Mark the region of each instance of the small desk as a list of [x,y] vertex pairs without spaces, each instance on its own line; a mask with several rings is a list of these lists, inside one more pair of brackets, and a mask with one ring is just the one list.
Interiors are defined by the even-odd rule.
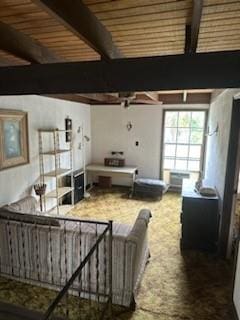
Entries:
[[[130,176],[132,180],[131,183],[131,192],[133,189],[133,187],[136,175],[137,169],[138,168],[134,166],[128,167],[130,166],[119,167],[115,167],[107,166],[96,164],[91,164],[87,166],[86,167],[87,179],[86,179],[88,184],[90,182],[91,186],[92,186],[93,181],[92,180],[92,174],[102,174],[104,173],[122,175],[126,176]],[[90,180],[89,182],[89,177],[91,177],[91,182]]]

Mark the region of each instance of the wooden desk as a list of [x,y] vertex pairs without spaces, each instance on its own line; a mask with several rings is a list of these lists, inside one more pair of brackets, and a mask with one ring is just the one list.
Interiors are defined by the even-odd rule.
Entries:
[[134,181],[136,177],[137,168],[136,166],[130,167],[131,166],[117,167],[112,167],[96,164],[91,164],[87,166],[86,167],[87,179],[87,183],[90,183],[92,187],[93,180],[92,179],[92,175],[95,174],[100,175],[105,174],[118,175],[127,176],[131,177],[131,190],[133,190]]

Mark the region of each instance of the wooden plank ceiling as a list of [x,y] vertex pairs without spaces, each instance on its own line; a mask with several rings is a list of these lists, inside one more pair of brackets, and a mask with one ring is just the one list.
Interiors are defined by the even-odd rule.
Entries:
[[[114,44],[124,57],[135,57],[183,54],[186,49],[185,33],[186,25],[193,24],[194,6],[198,0],[101,0],[83,0],[84,3],[111,35]],[[50,12],[40,5],[41,1],[29,0],[0,0],[0,21],[12,27],[48,49],[62,61],[81,61],[100,60],[100,56],[87,41],[83,41],[74,31]],[[240,49],[240,0],[202,0],[201,12],[198,17],[200,24],[193,26],[195,33],[195,41],[198,39],[196,52],[203,52],[233,50]],[[27,64],[31,63],[18,56],[3,50],[0,46],[0,66]],[[78,0],[69,0],[69,5],[74,6]],[[150,95],[144,95],[149,100],[154,101]],[[113,103],[114,97],[110,97],[109,101]],[[94,101],[103,102],[102,98]]]

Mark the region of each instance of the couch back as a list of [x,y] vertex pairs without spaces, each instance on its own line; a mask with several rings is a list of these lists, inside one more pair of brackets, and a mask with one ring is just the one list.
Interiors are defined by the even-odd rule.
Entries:
[[[59,218],[20,213],[5,208],[0,210],[0,274],[16,278],[21,281],[29,280],[34,284],[44,284],[50,288],[63,286],[86,256],[108,223],[99,221],[89,221],[70,218]],[[148,256],[147,228],[151,214],[149,210],[141,210],[133,226],[115,223],[113,225],[112,259],[113,275],[113,299],[114,303],[128,306],[140,281]],[[108,234],[99,247],[98,256],[94,254],[81,276],[81,291],[89,291],[89,273],[92,279],[90,285],[92,292],[96,292],[97,288],[96,278],[99,273],[98,291],[104,293],[106,289],[106,283],[109,273],[108,269],[109,253],[109,240]],[[79,288],[79,280],[74,286]],[[98,264],[99,270],[95,269]]]

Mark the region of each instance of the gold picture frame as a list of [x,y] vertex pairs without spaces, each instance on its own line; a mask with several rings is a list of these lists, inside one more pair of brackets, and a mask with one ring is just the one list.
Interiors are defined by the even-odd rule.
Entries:
[[4,109],[0,109],[0,170],[2,170],[17,166],[22,165],[29,163],[29,155],[28,132],[28,120],[27,113],[22,111],[15,111]]

